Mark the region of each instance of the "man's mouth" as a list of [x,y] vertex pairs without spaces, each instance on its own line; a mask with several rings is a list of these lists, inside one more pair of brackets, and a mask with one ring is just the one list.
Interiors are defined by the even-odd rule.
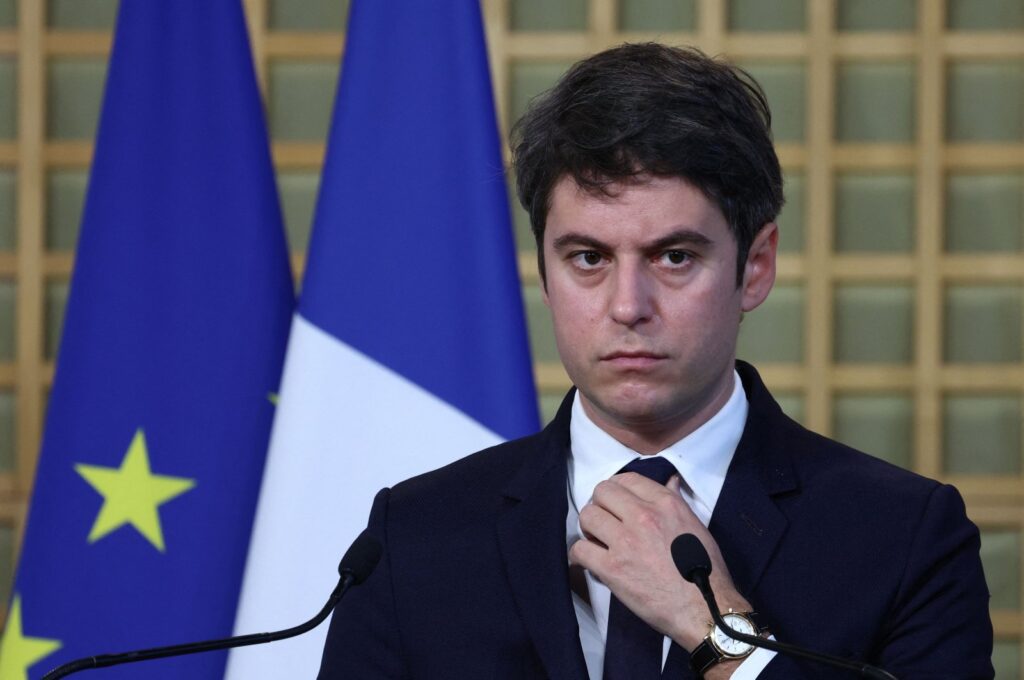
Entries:
[[666,358],[665,355],[652,352],[642,351],[618,351],[607,354],[601,357],[601,361],[621,369],[637,370],[651,367],[662,361]]

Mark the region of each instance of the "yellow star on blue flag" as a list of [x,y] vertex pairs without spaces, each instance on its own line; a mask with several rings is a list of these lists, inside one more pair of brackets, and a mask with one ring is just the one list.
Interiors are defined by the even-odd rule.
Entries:
[[20,596],[14,595],[3,636],[0,640],[0,680],[28,680],[28,668],[48,656],[61,647],[59,640],[25,636],[23,632]]
[[158,511],[159,506],[193,488],[196,483],[193,479],[153,474],[150,468],[149,456],[144,432],[141,428],[136,431],[119,469],[82,464],[75,465],[75,469],[105,500],[88,536],[88,542],[93,543],[128,523],[135,528],[161,552],[166,549]]

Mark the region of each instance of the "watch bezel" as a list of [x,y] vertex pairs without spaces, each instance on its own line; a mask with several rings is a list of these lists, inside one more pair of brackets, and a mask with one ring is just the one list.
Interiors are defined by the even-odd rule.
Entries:
[[[709,633],[706,639],[723,658],[730,659],[742,659],[747,657],[756,649],[754,645],[731,637],[716,624]],[[721,615],[724,621],[739,632],[748,632],[744,628],[749,628],[749,635],[758,635],[758,628],[748,615],[738,612],[730,611]],[[718,634],[745,646],[745,650],[738,652],[732,652],[722,648],[717,638]],[[734,619],[744,623],[742,628],[732,625]]]

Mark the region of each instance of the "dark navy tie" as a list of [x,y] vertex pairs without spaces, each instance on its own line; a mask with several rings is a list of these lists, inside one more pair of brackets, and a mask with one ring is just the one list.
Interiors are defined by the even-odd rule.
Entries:
[[[610,604],[603,673],[603,680],[655,680],[662,677],[661,659],[663,635],[649,626],[626,607],[612,594]],[[664,485],[677,471],[669,461],[660,457],[641,457],[632,461],[621,469],[618,473],[635,472]],[[678,652],[685,658],[685,651],[674,650],[665,669],[665,678],[683,677],[687,673],[684,661],[681,668],[675,668],[683,661]]]

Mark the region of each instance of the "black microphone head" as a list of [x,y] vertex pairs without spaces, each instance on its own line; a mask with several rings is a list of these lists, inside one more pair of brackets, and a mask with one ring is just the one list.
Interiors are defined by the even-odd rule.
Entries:
[[369,534],[367,530],[363,530],[353,542],[340,561],[338,569],[339,573],[342,577],[347,575],[351,577],[353,585],[361,583],[372,573],[380,559],[382,552],[381,544],[376,538]]
[[710,559],[706,550],[700,540],[694,534],[681,534],[674,539],[671,545],[671,552],[674,563],[683,578],[692,583],[696,582],[702,572],[705,578],[711,573],[712,568]]

